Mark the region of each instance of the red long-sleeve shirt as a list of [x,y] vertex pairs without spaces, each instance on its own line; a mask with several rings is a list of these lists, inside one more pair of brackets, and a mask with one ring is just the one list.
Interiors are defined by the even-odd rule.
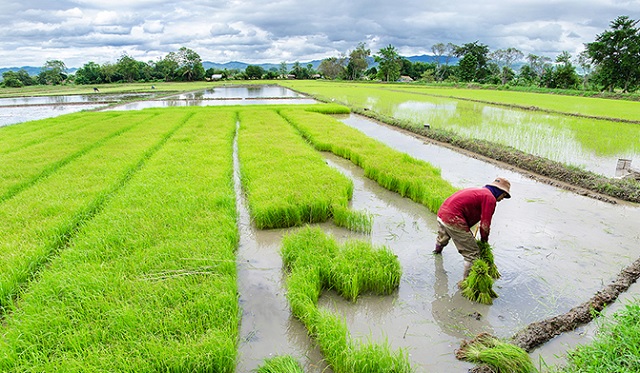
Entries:
[[441,206],[437,215],[445,224],[464,229],[469,231],[471,227],[480,222],[480,226],[481,240],[487,243],[489,235],[491,222],[495,209],[497,203],[496,199],[489,189],[485,188],[468,188],[459,191],[447,198]]

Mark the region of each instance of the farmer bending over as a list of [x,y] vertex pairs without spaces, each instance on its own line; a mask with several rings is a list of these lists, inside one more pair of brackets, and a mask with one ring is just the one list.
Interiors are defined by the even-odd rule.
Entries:
[[497,202],[505,198],[510,198],[510,183],[507,179],[499,178],[481,188],[467,188],[456,192],[446,199],[437,213],[437,219],[439,227],[434,253],[440,254],[451,238],[465,261],[463,279],[467,277],[473,262],[478,256],[480,252],[475,237],[470,228],[478,223],[482,241],[487,243],[492,219]]

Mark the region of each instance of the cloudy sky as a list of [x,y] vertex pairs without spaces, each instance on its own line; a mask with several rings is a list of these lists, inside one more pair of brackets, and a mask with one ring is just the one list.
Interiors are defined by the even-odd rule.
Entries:
[[348,53],[362,41],[374,54],[391,43],[404,56],[431,54],[431,47],[437,43],[453,43],[458,45],[478,41],[493,50],[516,47],[526,55],[530,53],[554,58],[564,50],[575,56],[583,49],[583,44],[594,41],[596,35],[609,28],[611,21],[620,15],[626,15],[635,20],[640,19],[640,0],[405,0],[399,1],[355,0],[47,0],[0,0],[0,67],[21,66],[42,66],[47,60],[60,59],[69,67],[79,67],[90,61],[98,63],[115,62],[125,53],[140,61],[156,60],[184,46],[197,52],[203,60],[221,63],[232,61],[255,63],[305,62]]

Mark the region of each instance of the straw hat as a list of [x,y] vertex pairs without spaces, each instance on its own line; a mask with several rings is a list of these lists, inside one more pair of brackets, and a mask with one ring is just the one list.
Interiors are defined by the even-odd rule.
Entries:
[[494,186],[503,191],[507,193],[505,197],[506,198],[511,198],[510,193],[510,188],[511,184],[510,183],[507,179],[499,177],[497,177],[494,181],[488,184]]

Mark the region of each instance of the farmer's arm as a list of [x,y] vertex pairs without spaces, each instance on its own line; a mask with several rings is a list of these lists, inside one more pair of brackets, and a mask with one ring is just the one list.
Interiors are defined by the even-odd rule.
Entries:
[[496,201],[494,197],[490,196],[489,198],[485,198],[482,203],[481,212],[481,217],[479,227],[482,242],[488,242],[492,217],[495,211],[496,205]]

